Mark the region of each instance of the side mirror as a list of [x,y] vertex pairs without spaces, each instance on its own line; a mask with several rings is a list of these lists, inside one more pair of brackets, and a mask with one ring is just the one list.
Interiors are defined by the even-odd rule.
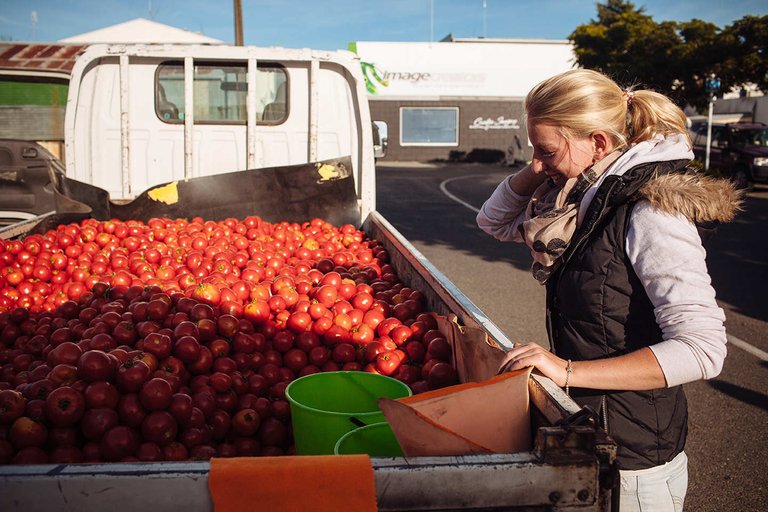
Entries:
[[380,144],[374,144],[374,157],[377,159],[385,157],[387,152],[387,138],[382,139]]
[[385,157],[387,152],[387,124],[382,121],[373,121],[372,125],[374,157],[377,159]]

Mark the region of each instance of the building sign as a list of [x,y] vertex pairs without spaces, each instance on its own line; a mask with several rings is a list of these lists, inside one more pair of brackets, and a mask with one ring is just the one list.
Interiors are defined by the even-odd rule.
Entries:
[[380,87],[389,87],[389,82],[381,76],[381,71],[372,63],[361,61],[361,66],[365,82],[367,92],[370,94],[377,94]]
[[417,99],[436,100],[443,97],[524,98],[530,89],[545,78],[570,69],[573,65],[573,54],[571,42],[565,41],[551,41],[547,42],[517,40],[509,43],[482,43],[358,42],[350,43],[349,49],[356,54],[361,65],[367,93],[373,98],[385,100],[392,99]]
[[477,117],[469,126],[468,129],[475,129],[487,131],[490,130],[505,130],[520,129],[519,123],[518,119],[507,119],[503,116],[500,116],[494,119],[490,118]]
[[423,91],[429,88],[438,88],[442,87],[472,89],[482,87],[485,83],[486,73],[458,72],[396,71],[382,70],[373,63],[360,61],[367,90],[370,94],[378,94],[382,92],[382,88],[392,87],[414,91]]

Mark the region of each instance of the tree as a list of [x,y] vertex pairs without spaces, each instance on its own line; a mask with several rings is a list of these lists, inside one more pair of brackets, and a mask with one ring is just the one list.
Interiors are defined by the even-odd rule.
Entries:
[[604,4],[597,4],[598,17],[589,24],[578,26],[570,37],[574,44],[578,64],[584,67],[598,70],[616,79],[619,83],[668,92],[673,90],[676,78],[674,71],[674,63],[678,58],[680,39],[673,23],[658,24],[650,16],[646,15],[644,8],[636,8],[632,2],[623,0],[609,0]]
[[706,105],[709,97],[705,87],[705,81],[708,75],[714,74],[721,79],[721,90],[725,91],[730,89],[732,81],[726,70],[732,66],[724,64],[729,57],[727,50],[719,36],[719,30],[717,26],[711,23],[698,20],[691,21],[679,24],[679,32],[682,38],[677,66],[677,97],[684,98],[687,103],[701,108]]
[[688,104],[700,107],[707,103],[707,94],[703,86],[705,78],[714,72],[721,80],[723,91],[755,83],[761,90],[768,92],[768,54],[765,49],[768,38],[768,17],[746,16],[723,30],[711,23],[696,19],[680,23],[667,21],[658,23],[629,0],[608,0],[597,4],[597,19],[576,28],[569,38],[574,44],[577,61],[580,66],[598,70],[612,77],[622,85],[653,89],[669,96],[681,106]]
[[730,43],[736,57],[735,67],[732,71],[734,82],[740,85],[751,83],[755,84],[761,91],[768,92],[768,16],[746,16],[724,29],[723,33]]

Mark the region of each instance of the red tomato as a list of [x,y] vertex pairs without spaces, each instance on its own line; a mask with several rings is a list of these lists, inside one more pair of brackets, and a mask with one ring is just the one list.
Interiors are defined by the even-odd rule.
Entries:
[[365,346],[365,359],[367,362],[371,362],[375,361],[379,354],[386,350],[382,344],[378,341],[372,341]]
[[389,333],[389,335],[398,347],[402,345],[411,338],[412,334],[412,330],[408,326],[400,325],[393,328]]
[[384,375],[391,375],[397,371],[401,363],[401,358],[392,351],[387,351],[379,354],[375,361],[377,371]]
[[298,348],[292,348],[285,353],[283,357],[283,364],[294,372],[299,373],[307,364],[309,359],[306,352]]
[[101,439],[105,432],[118,425],[119,419],[118,412],[112,408],[89,408],[84,414],[80,423],[80,430],[86,439],[94,441]]
[[458,384],[458,375],[454,367],[447,363],[443,362],[437,362],[430,370],[427,378],[427,382],[430,389],[437,389],[451,385]]
[[377,329],[377,334],[380,336],[388,336],[391,330],[403,323],[399,319],[392,317],[388,317],[378,324]]
[[443,337],[434,337],[428,342],[427,351],[430,357],[446,361],[450,361],[452,351],[449,342]]
[[27,416],[20,416],[11,425],[8,431],[8,439],[14,447],[18,450],[30,447],[39,447],[43,445],[47,439],[48,435],[48,430],[43,423]]
[[119,367],[115,377],[116,384],[119,390],[124,393],[135,393],[139,391],[144,383],[148,380],[151,372],[150,368],[143,361],[137,360],[128,360]]
[[339,343],[333,347],[332,353],[332,357],[334,361],[341,364],[350,363],[356,360],[357,353],[355,347],[348,343]]
[[406,343],[405,347],[405,351],[410,361],[417,363],[423,362],[426,354],[426,349],[421,341],[414,340]]
[[55,426],[64,427],[71,426],[78,422],[82,416],[85,410],[85,400],[83,394],[79,391],[72,387],[67,386],[63,386],[54,390],[46,397],[45,404],[45,411],[46,419]]
[[105,352],[98,350],[88,350],[81,355],[77,363],[78,373],[78,377],[88,382],[100,380],[109,380],[115,371],[115,367],[109,357]]
[[106,408],[114,409],[118,404],[120,396],[119,392],[115,386],[110,382],[102,380],[89,383],[83,392],[87,409]]
[[238,411],[232,418],[232,430],[237,436],[248,437],[254,436],[258,432],[261,421],[259,414],[254,409],[246,408]]
[[335,303],[338,297],[338,288],[334,285],[330,284],[326,284],[316,288],[312,298],[326,308],[331,308]]
[[5,425],[9,425],[24,413],[26,406],[26,401],[18,391],[9,389],[0,390],[0,424]]
[[375,339],[375,332],[373,328],[364,323],[354,327],[350,330],[351,336],[351,340],[355,343],[363,345],[367,345]]
[[307,331],[311,328],[312,318],[309,313],[297,311],[291,314],[286,321],[286,327],[291,331],[297,334]]
[[153,411],[164,410],[170,405],[173,392],[171,385],[167,380],[160,378],[151,378],[142,385],[139,394],[139,398],[142,405],[147,411]]

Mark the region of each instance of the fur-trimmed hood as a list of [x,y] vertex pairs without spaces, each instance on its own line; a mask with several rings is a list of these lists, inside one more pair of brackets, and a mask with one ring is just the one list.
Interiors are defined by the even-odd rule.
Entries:
[[740,191],[736,189],[730,181],[715,178],[695,173],[673,173],[659,176],[652,179],[643,185],[639,192],[653,207],[670,214],[681,214],[693,222],[699,224],[714,222],[730,222],[741,209],[743,199]]
[[685,169],[694,156],[687,138],[681,134],[672,134],[665,137],[660,135],[634,145],[622,153],[609,168],[585,194],[581,201],[579,212],[579,224],[583,221],[590,203],[604,181],[624,176],[652,165],[657,174],[644,184],[637,184],[641,189],[625,190],[625,194],[637,194],[649,200],[653,206],[664,212],[681,214],[696,224],[731,221],[741,209],[742,195],[729,181],[705,176],[690,169]]

